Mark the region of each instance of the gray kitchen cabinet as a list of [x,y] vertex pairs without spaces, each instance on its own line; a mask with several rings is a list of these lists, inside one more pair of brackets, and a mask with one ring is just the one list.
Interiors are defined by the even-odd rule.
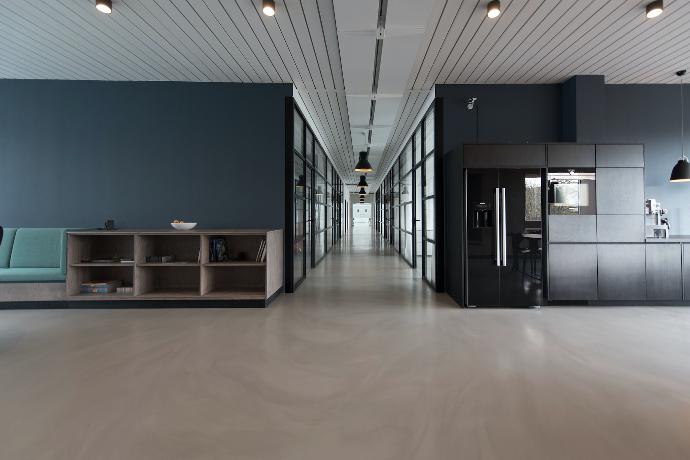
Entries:
[[629,242],[634,242],[643,243],[645,240],[645,226],[644,215],[607,215],[599,214],[597,217],[597,242],[618,242],[622,243]]
[[599,300],[646,300],[646,285],[645,244],[598,244],[598,278]]
[[602,145],[600,144],[596,146],[596,167],[644,167],[644,150],[642,145]]
[[555,301],[582,300],[597,300],[597,244],[550,244],[548,248],[548,299]]
[[546,145],[532,144],[522,144],[520,145],[465,145],[463,148],[463,160],[465,168],[488,168],[531,167],[540,168],[546,166]]
[[595,145],[571,144],[551,144],[547,146],[547,159],[549,168],[594,168],[596,164],[595,161]]
[[681,262],[682,250],[681,244],[667,243],[669,244],[646,244],[646,276],[647,300],[681,300],[683,297],[683,282]]
[[606,214],[639,215],[644,214],[644,168],[602,168],[598,167],[596,171],[596,202],[598,214]]
[[597,215],[550,215],[548,218],[548,232],[549,242],[569,243],[570,242],[591,242],[593,243],[597,241]]

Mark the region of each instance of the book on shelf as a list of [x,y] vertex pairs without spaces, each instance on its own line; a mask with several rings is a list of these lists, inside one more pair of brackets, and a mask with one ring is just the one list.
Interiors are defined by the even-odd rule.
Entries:
[[79,292],[82,293],[103,294],[115,292],[117,288],[122,286],[122,281],[118,280],[99,280],[95,281],[89,281],[80,284]]
[[133,258],[129,257],[109,257],[105,258],[82,259],[81,262],[84,263],[132,263],[134,262]]
[[147,256],[146,259],[146,263],[171,263],[175,261],[175,257],[171,255],[166,255],[168,256]]

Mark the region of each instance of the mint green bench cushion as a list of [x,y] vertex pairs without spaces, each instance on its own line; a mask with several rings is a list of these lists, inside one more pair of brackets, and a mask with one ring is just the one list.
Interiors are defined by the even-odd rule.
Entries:
[[14,238],[9,268],[64,268],[65,248],[66,244],[65,241],[66,229],[50,228],[18,228]]
[[65,282],[65,275],[59,267],[56,268],[0,268],[0,282],[8,283],[9,282]]
[[10,263],[10,258],[13,244],[17,228],[4,228],[3,231],[4,235],[0,244],[0,268],[8,268]]

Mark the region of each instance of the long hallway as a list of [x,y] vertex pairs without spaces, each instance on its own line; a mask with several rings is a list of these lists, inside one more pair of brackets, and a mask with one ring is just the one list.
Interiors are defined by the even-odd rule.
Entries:
[[690,377],[690,310],[679,308],[546,308],[539,310],[458,309],[444,296],[431,291],[395,253],[367,230],[355,232],[314,269],[295,295],[283,295],[267,309],[164,309],[0,311],[0,459],[288,459],[293,460],[410,459],[685,459],[690,457],[690,439],[687,435]]

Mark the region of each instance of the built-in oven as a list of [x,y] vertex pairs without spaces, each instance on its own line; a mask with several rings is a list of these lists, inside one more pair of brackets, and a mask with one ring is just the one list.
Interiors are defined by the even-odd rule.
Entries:
[[548,211],[550,215],[592,215],[596,214],[596,173],[594,168],[576,168],[568,169],[565,168],[561,169],[550,169],[547,176],[548,190]]

